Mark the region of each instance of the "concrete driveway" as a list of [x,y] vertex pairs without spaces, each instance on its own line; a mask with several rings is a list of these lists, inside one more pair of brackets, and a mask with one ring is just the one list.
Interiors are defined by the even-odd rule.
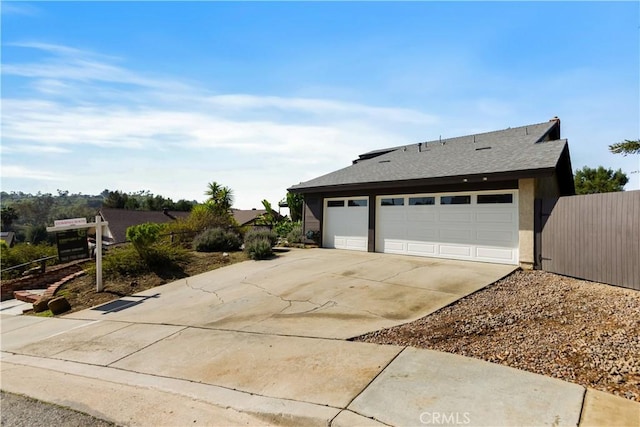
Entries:
[[442,424],[443,417],[471,425],[574,425],[599,411],[584,410],[585,390],[580,386],[486,362],[433,351],[346,341],[350,337],[417,319],[491,283],[512,271],[514,267],[387,255],[316,249],[294,250],[269,261],[241,263],[176,282],[88,310],[53,319],[2,316],[2,389],[64,405],[124,425],[411,425]]
[[174,282],[121,300],[117,303],[73,314],[68,318],[129,321],[189,326],[204,328],[284,335],[343,339],[418,319],[492,283],[513,271],[513,266],[332,250],[315,249],[311,250],[293,250],[273,260],[237,264],[218,270]]

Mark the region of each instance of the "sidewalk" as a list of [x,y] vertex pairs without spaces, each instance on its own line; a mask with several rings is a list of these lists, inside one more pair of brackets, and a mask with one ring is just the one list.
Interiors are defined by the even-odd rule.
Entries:
[[578,425],[637,426],[640,419],[640,404],[573,384],[478,360],[434,351],[331,340],[228,332],[170,325],[136,324],[121,322],[1,315],[2,335],[2,389],[65,406],[120,425],[399,425]]

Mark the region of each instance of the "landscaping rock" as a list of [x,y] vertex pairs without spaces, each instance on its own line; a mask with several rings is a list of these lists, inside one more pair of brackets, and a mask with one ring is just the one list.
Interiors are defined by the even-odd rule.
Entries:
[[355,340],[382,344],[405,345],[454,353],[561,379],[640,402],[640,292],[557,275],[541,271],[519,271],[492,285],[417,321],[364,335]]
[[49,309],[48,304],[51,300],[50,298],[46,297],[42,297],[37,300],[37,301],[33,303],[33,310],[36,314],[37,313],[45,311]]
[[56,297],[58,298],[51,299],[48,304],[48,307],[52,312],[55,315],[61,314],[71,309],[71,305],[66,299],[65,297]]

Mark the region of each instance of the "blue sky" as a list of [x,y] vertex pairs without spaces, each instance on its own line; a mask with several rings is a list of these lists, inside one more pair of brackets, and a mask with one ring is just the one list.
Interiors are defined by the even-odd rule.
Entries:
[[562,121],[562,137],[569,139],[573,168],[604,166],[625,171],[632,180],[625,189],[640,189],[639,156],[610,155],[606,146],[626,139],[640,139],[640,8],[638,2],[444,2],[315,2],[2,2],[2,191],[98,193],[105,189],[127,191],[147,190],[170,198],[203,200],[207,182],[216,181],[234,189],[237,208],[259,207],[262,198],[276,203],[286,195],[286,187],[348,165],[358,154],[374,149],[543,122],[557,115]]

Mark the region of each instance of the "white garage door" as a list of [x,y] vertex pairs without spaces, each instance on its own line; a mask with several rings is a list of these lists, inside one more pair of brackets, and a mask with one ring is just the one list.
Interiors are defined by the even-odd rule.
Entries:
[[351,197],[347,198],[337,198],[325,199],[324,214],[324,227],[323,246],[330,248],[345,249],[363,251],[367,251],[368,243],[368,197]]
[[518,208],[517,189],[512,191],[398,195],[378,196],[376,202],[376,251],[381,252],[511,264],[518,264]]

